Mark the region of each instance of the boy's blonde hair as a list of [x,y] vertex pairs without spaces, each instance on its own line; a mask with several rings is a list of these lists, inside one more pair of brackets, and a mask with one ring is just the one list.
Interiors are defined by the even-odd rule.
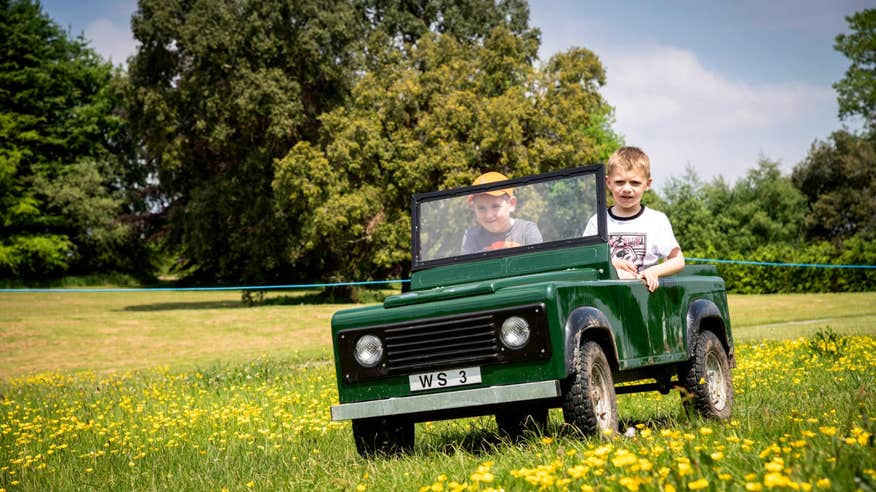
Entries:
[[608,174],[617,169],[624,171],[636,170],[642,172],[646,178],[650,178],[650,161],[647,155],[638,147],[627,146],[619,149],[612,154],[608,161]]

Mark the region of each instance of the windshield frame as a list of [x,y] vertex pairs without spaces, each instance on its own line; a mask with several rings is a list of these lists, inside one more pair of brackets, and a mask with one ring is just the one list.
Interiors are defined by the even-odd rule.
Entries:
[[[540,174],[510,179],[505,181],[476,186],[469,186],[432,192],[413,194],[412,199],[411,219],[412,229],[411,235],[412,272],[439,266],[469,262],[483,259],[513,256],[538,251],[607,242],[607,214],[604,163],[548,172]],[[432,201],[494,190],[565,179],[584,175],[595,175],[596,185],[596,212],[598,231],[596,236],[584,236],[490,251],[426,260],[421,260],[420,227],[420,205]],[[583,217],[582,221],[587,221],[590,217]]]

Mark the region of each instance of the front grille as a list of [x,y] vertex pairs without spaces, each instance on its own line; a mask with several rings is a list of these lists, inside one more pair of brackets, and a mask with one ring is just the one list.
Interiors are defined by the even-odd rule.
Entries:
[[[551,349],[544,304],[519,306],[389,324],[343,330],[337,333],[340,368],[344,381],[349,383],[376,379],[390,376],[443,370],[454,367],[478,366],[550,359]],[[501,323],[511,315],[524,317],[530,322],[531,340],[523,347],[513,350],[504,346],[498,338]],[[385,350],[382,362],[372,367],[363,367],[356,362],[354,353],[357,340],[366,334],[375,335],[383,341]]]
[[496,329],[491,314],[454,320],[427,321],[400,327],[386,328],[385,334],[387,370],[390,374],[425,368],[436,368],[461,363],[478,363],[498,360],[498,351]]

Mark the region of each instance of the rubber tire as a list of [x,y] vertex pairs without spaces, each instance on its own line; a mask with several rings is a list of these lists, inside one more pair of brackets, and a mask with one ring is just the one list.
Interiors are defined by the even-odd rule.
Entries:
[[364,457],[372,457],[378,455],[392,456],[402,453],[409,453],[413,448],[415,431],[413,422],[402,418],[380,417],[379,418],[355,419],[352,422],[353,435],[358,453]]
[[617,432],[618,424],[617,402],[611,369],[602,347],[596,342],[588,341],[578,351],[576,372],[567,380],[563,398],[563,414],[566,423],[575,427],[585,435],[598,435],[606,437]]
[[[706,418],[725,420],[730,418],[732,411],[734,393],[729,358],[717,336],[712,331],[704,331],[699,334],[693,358],[686,366],[682,379],[684,385],[683,400],[687,408],[694,409],[701,415]],[[704,380],[704,384],[699,383]]]
[[500,435],[516,441],[522,438],[527,431],[543,434],[547,428],[549,408],[545,407],[539,407],[528,411],[510,410],[499,411],[495,415],[496,422]]

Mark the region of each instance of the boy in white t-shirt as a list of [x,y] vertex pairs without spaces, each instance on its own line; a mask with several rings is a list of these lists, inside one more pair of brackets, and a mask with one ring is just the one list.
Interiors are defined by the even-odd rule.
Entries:
[[[621,279],[642,279],[652,293],[659,285],[659,277],[671,275],[684,269],[684,259],[679,245],[673,233],[671,224],[664,213],[648,208],[641,204],[642,196],[652,183],[649,157],[638,147],[623,147],[615,152],[608,160],[608,172],[606,184],[614,199],[614,205],[608,209],[607,229],[613,265]],[[588,222],[585,235],[596,234],[597,227],[595,215]]]

